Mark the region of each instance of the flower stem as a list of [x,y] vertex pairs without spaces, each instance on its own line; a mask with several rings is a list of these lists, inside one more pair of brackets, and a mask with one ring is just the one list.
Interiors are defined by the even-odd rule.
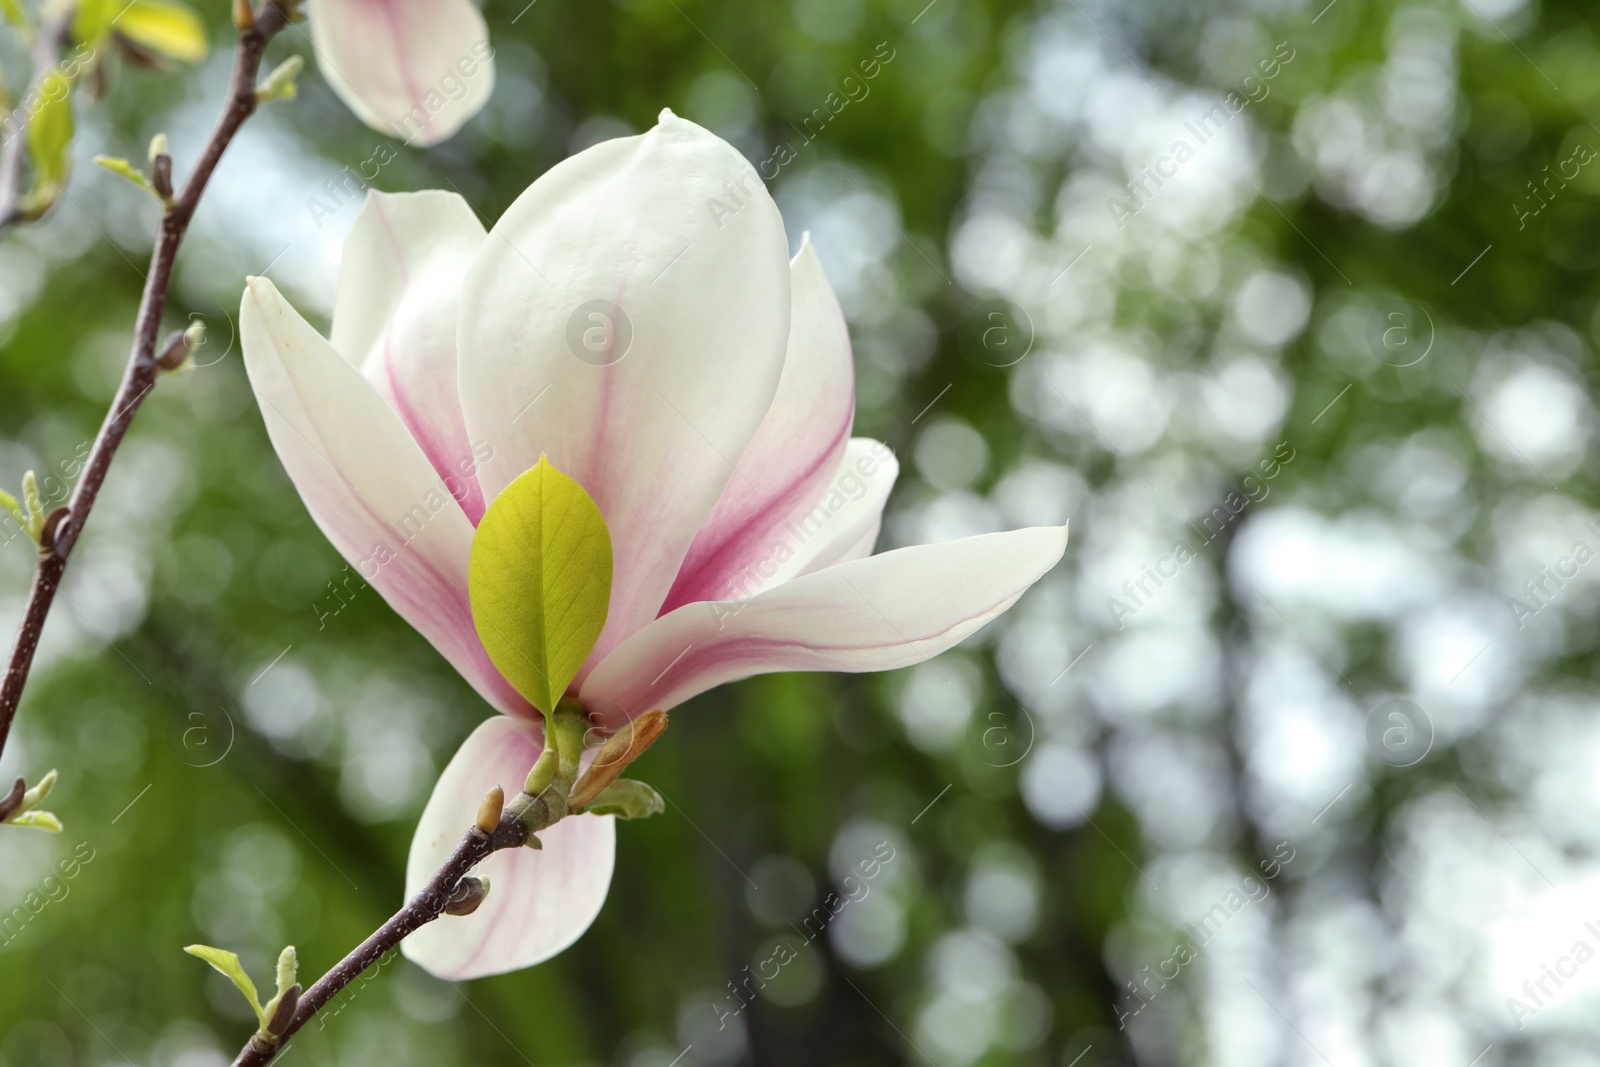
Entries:
[[413,932],[443,915],[462,881],[478,863],[500,849],[521,847],[531,837],[525,821],[508,807],[494,833],[488,834],[475,826],[469,829],[460,844],[424,887],[396,913],[302,994],[292,1017],[277,1035],[278,1044],[270,1044],[253,1035],[233,1062],[233,1067],[261,1067],[274,1059],[298,1030],[361,974]]

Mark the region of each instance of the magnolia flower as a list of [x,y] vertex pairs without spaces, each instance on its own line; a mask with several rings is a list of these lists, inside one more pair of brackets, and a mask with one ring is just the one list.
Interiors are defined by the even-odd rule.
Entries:
[[[474,528],[500,491],[545,456],[592,495],[610,531],[614,564],[608,617],[567,694],[610,729],[649,709],[669,709],[716,685],[767,671],[878,671],[920,663],[961,641],[1005,610],[1064,553],[1066,528],[1032,528],[870,555],[898,465],[883,444],[850,436],[854,407],[853,364],[846,322],[809,242],[790,260],[783,221],[754,170],[731,145],[666,111],[651,132],[599,144],[555,166],[523,193],[487,235],[465,201],[451,193],[370,194],[344,249],[329,341],[318,335],[266,279],[252,279],[242,301],[241,334],[246,365],[274,446],[317,524],[364,578],[500,712],[473,731],[442,774],[418,826],[407,868],[407,894],[416,891],[456,845],[486,791],[499,783],[515,789],[543,748],[542,718],[493,666],[475,630],[466,592]],[[430,924],[404,942],[407,955],[441,977],[461,979],[525,967],[556,954],[586,930],[604,901],[614,864],[614,819],[582,813],[541,832],[544,850],[508,849],[482,864],[495,889],[474,915]]]
[[337,95],[367,126],[424,147],[448,139],[490,99],[494,81],[493,53],[482,14],[469,0],[311,0],[308,10],[312,39],[319,68]]

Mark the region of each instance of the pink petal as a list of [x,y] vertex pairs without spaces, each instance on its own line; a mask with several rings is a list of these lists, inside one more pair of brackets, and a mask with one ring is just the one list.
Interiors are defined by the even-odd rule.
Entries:
[[308,7],[312,38],[320,72],[337,95],[363,122],[378,130],[424,147],[450,137],[488,101],[494,84],[493,54],[482,13],[468,0],[314,0]]
[[[552,957],[576,941],[598,915],[609,889],[615,854],[614,818],[581,814],[565,819],[539,834],[544,849],[516,848],[495,853],[472,872],[490,878],[490,892],[478,910],[469,916],[442,916],[401,942],[406,956],[440,978],[462,980],[528,967]],[[543,747],[542,730],[536,722],[500,716],[484,721],[465,741],[440,778],[419,822],[407,863],[406,899],[420,891],[462,840],[487,792],[497,784],[514,796]]]

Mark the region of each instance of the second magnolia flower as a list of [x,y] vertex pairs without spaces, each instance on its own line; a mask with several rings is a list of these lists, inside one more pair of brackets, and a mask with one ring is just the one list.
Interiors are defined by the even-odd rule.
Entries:
[[[318,525],[349,561],[384,560],[368,581],[502,713],[473,732],[444,772],[418,826],[407,871],[408,893],[421,885],[454,846],[488,788],[519,783],[542,749],[541,717],[494,666],[476,632],[466,590],[474,532],[489,502],[544,455],[591,494],[609,529],[615,563],[605,627],[568,690],[599,725],[613,727],[649,709],[668,709],[717,684],[773,670],[879,671],[922,662],[959,642],[1006,609],[1064,553],[1066,528],[1033,528],[871,555],[897,466],[881,443],[853,438],[854,370],[846,322],[814,252],[805,241],[791,262],[782,217],[754,171],[735,148],[667,111],[648,134],[601,143],[555,166],[523,193],[487,235],[466,202],[446,192],[370,196],[345,246],[330,340],[318,335],[264,278],[250,281],[240,317],[245,361],[274,445]],[[475,915],[429,925],[405,942],[406,954],[439,976],[460,979],[527,966],[561,951],[593,921],[609,887],[614,851],[613,819],[581,814],[546,831],[543,851],[508,850],[482,864],[496,888]],[[732,215],[713,209],[736,198]]]

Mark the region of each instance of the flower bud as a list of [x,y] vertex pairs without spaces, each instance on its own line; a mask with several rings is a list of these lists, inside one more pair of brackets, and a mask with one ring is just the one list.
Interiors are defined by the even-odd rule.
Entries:
[[26,792],[26,784],[24,779],[19,776],[9,792],[4,798],[0,798],[0,822],[4,822],[15,812],[19,810]]
[[25,792],[22,801],[23,810],[31,809],[46,798],[53,788],[59,776],[57,769],[51,769],[35,786]]
[[292,1021],[297,1009],[302,990],[300,983],[293,983],[280,996],[273,1014],[264,1027],[266,1034],[275,1037],[282,1035]]
[[304,57],[297,55],[293,55],[273,69],[256,89],[257,103],[263,103],[278,100],[293,100],[297,94],[297,78],[304,66]]
[[615,733],[604,744],[587,772],[575,786],[569,800],[571,807],[576,810],[587,806],[621,775],[628,765],[640,756],[666,729],[668,718],[664,711],[653,710],[641,714]]
[[276,981],[278,990],[282,991],[295,984],[297,969],[297,955],[294,945],[288,945],[282,951],[278,960],[276,970]]
[[175,331],[166,338],[156,362],[159,368],[164,371],[175,371],[182,367],[193,350],[204,343],[206,335],[206,329],[203,321],[197,320],[184,330]]
[[476,820],[476,828],[484,834],[493,834],[499,824],[504,807],[504,789],[497,785],[490,790],[482,802]]
[[558,760],[555,751],[547,747],[542,753],[525,779],[524,792],[535,797],[542,795],[552,782],[557,768]]
[[164,202],[170,201],[173,195],[172,176],[172,160],[168,150],[167,139],[165,133],[158,133],[152,138],[149,149],[150,178],[151,186]]
[[40,551],[47,554],[53,551],[58,530],[60,526],[66,519],[70,512],[67,507],[63,506],[55,509],[45,520],[40,530],[39,545]]
[[488,894],[490,886],[489,878],[467,877],[463,878],[446,903],[444,910],[446,914],[454,916],[466,916],[476,911]]

